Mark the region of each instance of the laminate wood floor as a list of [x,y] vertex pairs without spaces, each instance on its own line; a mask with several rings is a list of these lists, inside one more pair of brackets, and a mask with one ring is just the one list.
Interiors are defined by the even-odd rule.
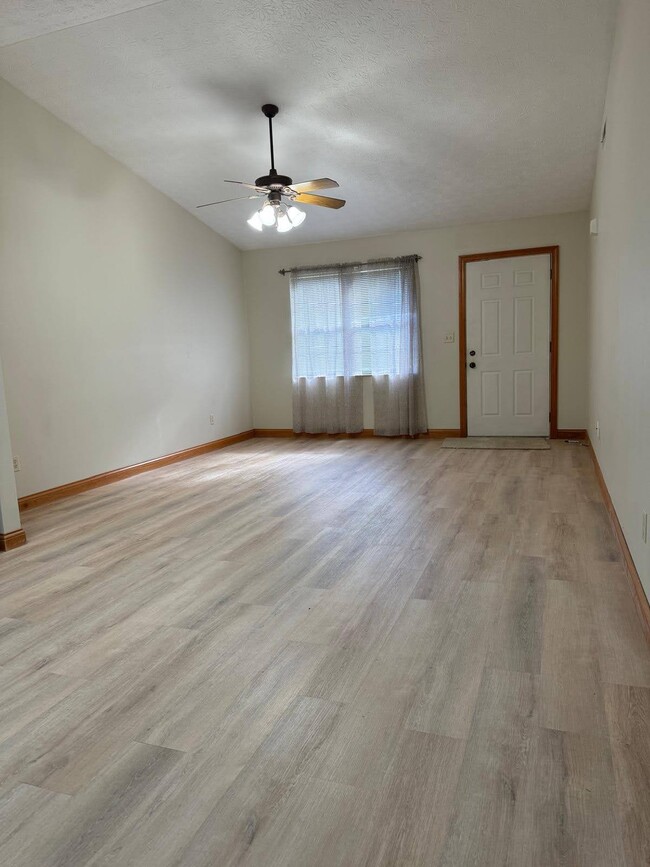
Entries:
[[390,867],[498,867],[612,867],[650,864],[650,656],[586,448],[554,442],[550,451],[455,451],[430,440],[255,440],[25,513],[28,547],[0,556],[0,860],[3,867],[125,867]]

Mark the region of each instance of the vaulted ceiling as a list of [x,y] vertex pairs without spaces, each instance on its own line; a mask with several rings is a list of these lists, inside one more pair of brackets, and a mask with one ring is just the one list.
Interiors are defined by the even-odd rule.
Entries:
[[[191,0],[160,0],[146,4],[133,0],[0,0],[0,75],[243,249],[383,233],[401,229],[504,219],[582,209],[588,206],[601,126],[616,0]],[[267,126],[258,108],[267,101],[281,106],[275,123],[276,167],[296,181],[325,176],[337,179],[347,206],[338,212],[310,207],[304,225],[286,235],[253,232],[244,222],[255,206],[245,200],[195,212],[195,205],[234,194],[225,177],[250,181],[268,171]]]

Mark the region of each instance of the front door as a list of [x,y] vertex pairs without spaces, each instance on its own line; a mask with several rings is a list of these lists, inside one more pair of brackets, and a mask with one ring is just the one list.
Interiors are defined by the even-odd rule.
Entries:
[[466,267],[467,418],[469,436],[549,436],[550,324],[550,305],[551,287],[549,254],[469,262]]

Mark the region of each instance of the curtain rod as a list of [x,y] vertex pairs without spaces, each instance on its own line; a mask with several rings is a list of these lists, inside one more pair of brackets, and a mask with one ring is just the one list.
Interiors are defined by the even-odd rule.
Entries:
[[294,273],[306,270],[333,269],[345,267],[387,263],[397,263],[403,261],[412,259],[416,261],[422,260],[422,256],[418,254],[412,254],[404,256],[392,258],[388,258],[372,259],[365,262],[337,263],[333,263],[325,265],[307,266],[302,266],[286,269],[280,269],[278,273],[283,276],[289,273]]

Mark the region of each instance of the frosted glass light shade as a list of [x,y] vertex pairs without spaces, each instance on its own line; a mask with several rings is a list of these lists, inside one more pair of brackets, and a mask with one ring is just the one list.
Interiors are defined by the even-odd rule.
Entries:
[[283,233],[291,230],[293,226],[292,222],[285,212],[279,211],[277,218],[277,231]]
[[305,212],[304,212],[295,206],[291,205],[288,210],[288,215],[294,227],[296,227],[302,224],[306,216]]
[[258,231],[262,231],[263,225],[260,215],[259,211],[256,211],[247,221],[248,225],[252,228]]
[[267,202],[261,209],[259,213],[262,223],[266,226],[271,226],[275,225],[276,221],[276,215],[274,206]]

